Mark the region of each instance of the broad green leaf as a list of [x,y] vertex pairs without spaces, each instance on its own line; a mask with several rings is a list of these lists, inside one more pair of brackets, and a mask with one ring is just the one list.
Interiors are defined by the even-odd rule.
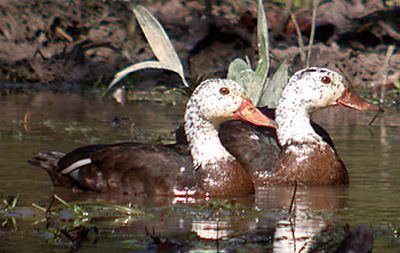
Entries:
[[258,6],[257,29],[257,33],[258,45],[259,57],[258,64],[256,70],[256,74],[264,80],[263,85],[264,85],[268,75],[270,63],[269,48],[269,38],[267,18],[265,14],[264,8],[262,0],[258,0]]
[[242,85],[244,89],[246,94],[251,100],[254,104],[256,100],[257,101],[260,96],[261,88],[262,88],[261,84],[261,80],[251,68],[244,60],[240,59],[235,59],[229,66],[227,78],[233,80]]
[[111,88],[113,88],[115,85],[117,83],[126,76],[131,73],[139,70],[148,69],[162,69],[174,71],[172,69],[158,61],[143,61],[145,62],[140,62],[136,64],[130,66],[117,73],[114,78],[105,91],[104,90],[103,96],[109,92]]
[[284,62],[280,65],[272,78],[268,78],[270,65],[269,44],[268,24],[264,9],[262,0],[258,0],[257,34],[259,54],[259,59],[257,67],[255,71],[252,70],[248,63],[240,59],[236,59],[230,64],[227,78],[234,80],[243,86],[247,95],[252,101],[252,102],[258,106],[264,106],[275,107],[277,106],[282,92],[288,81],[288,67],[286,62]]
[[272,78],[268,81],[266,86],[264,90],[263,89],[263,94],[259,102],[258,106],[267,106],[270,108],[275,108],[277,107],[283,90],[287,84],[288,82],[288,66],[286,61],[283,61],[277,69]]

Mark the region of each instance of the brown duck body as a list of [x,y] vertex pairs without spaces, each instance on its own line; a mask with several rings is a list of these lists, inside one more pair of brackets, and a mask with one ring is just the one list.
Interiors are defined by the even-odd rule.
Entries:
[[245,195],[254,194],[255,190],[253,182],[251,177],[240,162],[233,160],[223,164],[210,164],[207,169],[200,168],[197,170],[198,176],[206,180],[198,181],[202,183],[200,183],[199,188],[201,189],[209,195],[214,196],[222,195],[223,196],[241,196]]
[[[194,170],[189,149],[187,145],[149,145],[134,143],[121,143],[108,145],[91,145],[78,148],[65,155],[57,152],[41,153],[29,162],[46,169],[55,186],[60,186],[98,192],[117,193],[134,196],[145,195],[194,196],[198,197],[209,196],[242,196],[254,193],[254,184],[249,175],[240,163],[236,161],[231,161],[227,163],[213,164]],[[75,163],[83,160],[90,159],[90,164],[81,166],[74,172],[64,174],[63,172]]]
[[333,149],[325,143],[321,142],[322,143],[294,143],[289,146],[283,146],[279,162],[269,171],[265,171],[259,174],[257,181],[259,184],[270,185],[292,185],[296,184],[307,185],[335,185],[348,184],[349,180],[348,174],[344,164]]
[[[311,120],[310,125],[315,132],[322,140],[318,142],[292,143],[283,147],[280,146],[276,130],[263,127],[259,127],[240,121],[230,121],[225,123],[221,126],[219,134],[221,141],[228,151],[234,155],[237,159],[245,165],[252,177],[258,184],[277,185],[292,185],[296,183],[307,185],[335,185],[348,184],[349,180],[348,174],[345,166],[339,157],[335,149],[333,141],[325,129]],[[275,109],[264,108],[259,108],[264,114],[275,120]]]
[[[195,176],[193,172],[191,156],[187,146],[175,145],[146,145],[135,143],[118,143],[120,144],[102,145],[91,145],[78,148],[65,155],[54,156],[58,153],[42,153],[36,156],[34,160],[30,162],[46,169],[56,186],[60,186],[71,187],[99,192],[117,192],[135,195],[146,194],[151,195],[155,194],[168,195],[173,195],[174,190],[181,191],[188,190],[195,187]],[[70,173],[62,173],[76,162],[89,159],[91,163],[81,166],[77,170]]]

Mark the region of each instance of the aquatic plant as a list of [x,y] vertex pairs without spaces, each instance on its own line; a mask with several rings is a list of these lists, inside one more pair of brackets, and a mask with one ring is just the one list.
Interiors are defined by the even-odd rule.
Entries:
[[3,202],[4,206],[2,209],[5,211],[10,211],[14,210],[18,202],[20,193],[18,192],[16,196],[8,196],[5,198],[4,198],[2,202]]
[[[1,207],[0,211],[7,213],[10,212],[14,211],[17,205],[19,198],[20,193],[18,192],[16,196],[8,196],[2,200],[4,206]],[[17,226],[16,217],[12,216],[8,217],[7,217],[0,223],[0,227],[4,228],[7,227],[12,229],[13,230],[17,230]]]
[[[113,204],[109,203],[87,202],[79,202],[69,203],[58,196],[59,195],[54,194],[52,200],[47,208],[42,207],[35,203],[32,204],[33,207],[47,214],[56,216],[65,215],[65,211],[69,211],[76,224],[74,225],[80,225],[85,222],[97,217],[110,217],[115,218],[115,221],[117,221],[121,218],[130,218],[131,216],[140,217],[146,216],[146,213],[134,207],[122,205]],[[54,209],[53,206],[55,200],[62,204],[62,207],[58,207]]]
[[[229,65],[227,78],[234,80],[243,86],[247,95],[253,102],[259,106],[263,106],[276,107],[282,91],[288,80],[288,67],[286,61],[282,62],[271,78],[270,71],[269,41],[267,16],[266,17],[262,0],[258,0],[257,35],[259,56],[258,63],[255,70],[253,70],[249,61],[245,61],[241,59],[236,59]],[[162,26],[152,14],[143,6],[138,5],[132,8],[139,25],[143,32],[157,60],[150,60],[137,63],[130,66],[117,73],[103,95],[115,87],[118,82],[131,73],[139,70],[151,68],[168,70],[176,73],[180,76],[185,87],[189,87],[183,68],[182,63],[169,38]]]

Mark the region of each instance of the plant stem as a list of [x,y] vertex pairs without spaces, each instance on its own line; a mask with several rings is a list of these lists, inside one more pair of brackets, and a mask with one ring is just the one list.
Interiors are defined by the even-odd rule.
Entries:
[[310,36],[309,43],[307,59],[306,67],[309,68],[311,56],[312,47],[314,39],[315,33],[316,23],[316,19],[318,4],[318,0],[314,0],[313,3],[313,9],[312,20],[312,24]]
[[292,197],[290,206],[288,212],[290,215],[292,212],[292,211],[295,200],[297,192],[297,185],[298,187],[297,182],[296,180],[295,185]]
[[293,12],[290,12],[290,14],[293,24],[294,24],[298,39],[298,43],[300,52],[300,57],[302,62],[304,63],[306,59],[306,57],[304,47],[304,42],[303,42],[301,30],[298,23],[296,18]]
[[394,45],[390,45],[387,50],[386,53],[386,58],[384,68],[385,72],[384,73],[383,79],[383,83],[381,86],[381,91],[380,104],[383,105],[384,103],[385,96],[386,92],[386,84],[387,84],[390,61],[391,58],[395,49],[395,47]]
[[47,211],[46,208],[44,208],[40,206],[35,203],[32,203],[32,206],[37,209],[41,211],[46,212]]

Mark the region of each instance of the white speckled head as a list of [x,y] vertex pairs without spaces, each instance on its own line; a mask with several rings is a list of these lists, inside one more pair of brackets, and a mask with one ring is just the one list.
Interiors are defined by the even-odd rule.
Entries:
[[286,145],[292,142],[318,142],[322,141],[321,137],[315,133],[310,124],[310,114],[316,110],[337,104],[337,101],[347,89],[343,81],[343,77],[339,74],[329,69],[312,67],[298,71],[293,75],[283,92],[276,113],[276,121],[279,126],[277,133],[281,145]]
[[243,89],[240,85],[233,81],[225,79],[211,79],[205,81],[198,86],[193,93],[187,104],[187,107],[185,115],[185,122],[192,116],[192,111],[196,111],[198,113],[206,120],[213,122],[215,125],[227,120],[232,119],[234,113],[240,106],[242,102]]
[[276,121],[279,126],[277,132],[279,141],[283,146],[294,142],[300,143],[307,142],[322,142],[321,137],[315,133],[310,124],[310,114],[319,109],[335,105],[341,105],[359,110],[370,111],[382,111],[380,107],[369,103],[348,90],[346,86],[343,82],[343,77],[339,74],[331,70],[324,68],[311,67],[306,69],[301,70],[295,73],[282,93],[280,101],[276,111]]
[[288,97],[292,97],[299,101],[302,106],[310,112],[315,110],[338,104],[337,103],[337,99],[341,97],[346,88],[345,84],[343,82],[343,77],[339,74],[331,70],[324,68],[311,67],[306,69],[301,70],[295,73],[284,90],[282,95],[281,102],[288,99]]
[[210,79],[202,83],[196,88],[188,102],[185,114],[185,132],[188,140],[195,166],[215,164],[235,159],[222,145],[218,136],[218,130],[221,123],[231,119],[240,119],[245,120],[257,125],[271,127],[276,127],[276,123],[264,115],[244,96],[243,89],[240,85],[233,81],[225,79]]

